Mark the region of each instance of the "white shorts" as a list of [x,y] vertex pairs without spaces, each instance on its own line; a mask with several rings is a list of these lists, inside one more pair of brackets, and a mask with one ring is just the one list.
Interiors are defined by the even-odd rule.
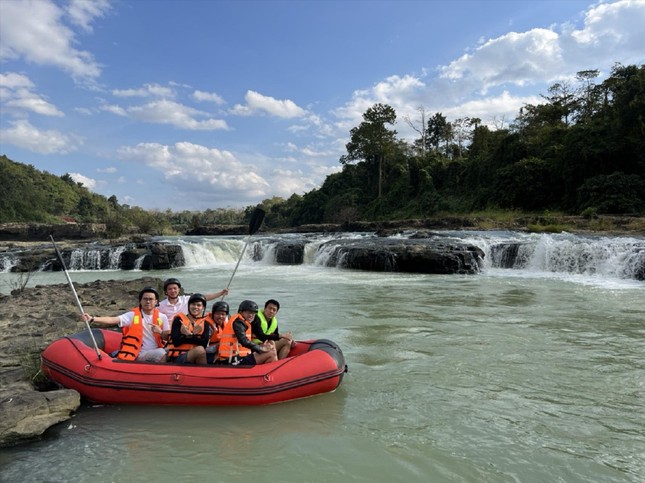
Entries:
[[158,348],[154,349],[145,351],[141,350],[136,360],[142,362],[160,362],[166,354],[166,350],[163,348]]

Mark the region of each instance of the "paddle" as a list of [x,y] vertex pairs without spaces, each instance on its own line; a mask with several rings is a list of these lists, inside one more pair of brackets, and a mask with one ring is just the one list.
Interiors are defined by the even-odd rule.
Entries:
[[[231,283],[240,263],[252,235],[257,232],[261,225],[265,216],[265,212],[261,207],[256,207],[254,211],[251,216],[249,224],[249,233],[247,237],[242,251],[240,254],[233,272],[226,287],[227,290],[230,287]],[[225,296],[224,295],[220,298],[223,300]]]
[[[65,274],[74,296],[76,304],[80,312],[83,317],[84,311],[76,291],[72,281],[68,273],[62,256],[60,252],[57,247],[52,235],[50,235],[51,240],[58,258],[63,268]],[[91,329],[89,323],[84,319],[94,345],[99,360],[101,359],[101,355],[98,346]]]

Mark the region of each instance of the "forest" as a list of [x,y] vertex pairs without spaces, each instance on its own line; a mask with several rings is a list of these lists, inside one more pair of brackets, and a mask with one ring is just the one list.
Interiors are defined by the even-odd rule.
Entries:
[[[501,118],[485,125],[480,118],[464,116],[450,122],[441,112],[431,112],[422,106],[417,109],[418,117],[401,119],[419,135],[413,142],[400,139],[395,128],[398,113],[388,104],[375,104],[363,114],[363,121],[350,131],[345,153],[339,159],[342,170],[327,177],[320,187],[302,195],[295,194],[287,199],[273,197],[260,203],[268,213],[265,222],[269,228],[286,228],[309,224],[396,220],[423,218],[439,214],[464,213],[488,209],[513,210],[530,213],[552,211],[587,216],[602,214],[641,214],[645,212],[645,66],[616,64],[603,82],[597,82],[599,70],[578,71],[575,81],[555,82],[542,97],[543,103],[524,105],[510,125]],[[143,233],[160,234],[180,233],[196,226],[242,224],[247,222],[254,207],[237,210],[228,208],[196,212],[150,211],[119,203],[115,196],[107,198],[93,193],[66,174],[59,177],[1,156],[0,177],[4,180],[0,201],[0,223],[15,222],[63,223],[66,217],[79,222],[105,223],[110,236],[118,236],[133,226]]]

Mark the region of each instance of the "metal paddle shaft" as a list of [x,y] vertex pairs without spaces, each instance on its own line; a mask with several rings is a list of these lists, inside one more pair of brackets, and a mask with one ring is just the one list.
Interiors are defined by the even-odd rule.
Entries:
[[[261,225],[265,216],[265,211],[259,207],[256,207],[251,217],[249,224],[249,233],[247,237],[242,251],[240,254],[233,272],[225,289],[229,288],[237,270],[250,240],[250,238],[253,234],[257,232]],[[221,296],[221,300],[223,300],[225,296]]]
[[[78,309],[83,317],[84,311],[74,286],[66,268],[62,255],[58,249],[52,235],[49,235],[60,263],[63,268],[66,277],[69,285],[72,290],[75,300]],[[101,359],[101,355],[96,341],[90,326],[88,322],[84,319],[85,323],[87,327],[94,345],[98,358]]]

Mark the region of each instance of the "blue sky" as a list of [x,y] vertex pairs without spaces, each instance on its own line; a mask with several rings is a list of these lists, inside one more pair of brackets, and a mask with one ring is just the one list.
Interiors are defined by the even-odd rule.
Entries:
[[553,82],[574,81],[576,71],[598,68],[601,82],[616,62],[641,65],[645,58],[645,1],[625,0],[612,2],[568,1],[416,1],[324,0],[320,1],[116,0],[0,0],[0,154],[57,175],[68,173],[95,192],[147,209],[197,210],[249,206],[276,195],[287,199],[293,193],[303,194],[320,185],[328,174],[338,171],[351,128],[359,125],[367,108],[380,101],[396,108],[398,136],[412,140],[418,136],[403,119],[419,124],[421,107],[430,115],[440,111],[449,118],[478,117],[492,128],[508,125],[524,103],[539,103]]

